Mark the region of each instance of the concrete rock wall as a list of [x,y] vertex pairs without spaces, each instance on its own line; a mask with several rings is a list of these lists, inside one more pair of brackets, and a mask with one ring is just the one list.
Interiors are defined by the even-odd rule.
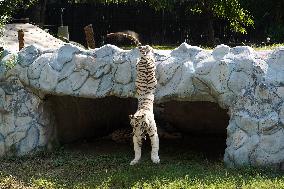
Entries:
[[[280,165],[284,160],[284,107],[283,103],[284,97],[284,47],[280,47],[273,51],[265,53],[255,51],[251,48],[243,46],[231,48],[222,44],[211,50],[206,50],[183,43],[177,48],[171,51],[156,51],[155,55],[157,67],[157,74],[158,83],[155,98],[156,103],[171,101],[206,101],[218,103],[221,108],[227,109],[230,117],[227,129],[227,147],[224,157],[225,163],[229,166],[255,165],[259,166]],[[136,76],[135,65],[139,59],[137,49],[126,51],[111,45],[107,45],[97,49],[89,51],[67,44],[56,50],[42,50],[32,46],[27,47],[17,54],[13,55],[6,51],[2,52],[0,67],[1,90],[0,109],[1,120],[0,131],[0,154],[5,154],[12,150],[11,146],[15,146],[16,153],[23,154],[31,152],[41,147],[45,147],[52,139],[54,125],[52,112],[45,103],[44,96],[49,95],[65,95],[88,98],[100,98],[108,96],[115,96],[123,98],[135,97],[134,81]],[[20,129],[23,134],[14,140],[9,139],[11,134],[16,135],[21,132],[16,129]],[[19,116],[25,124],[17,125]],[[19,109],[27,109],[25,114],[20,114]],[[29,100],[34,102],[28,104]]]

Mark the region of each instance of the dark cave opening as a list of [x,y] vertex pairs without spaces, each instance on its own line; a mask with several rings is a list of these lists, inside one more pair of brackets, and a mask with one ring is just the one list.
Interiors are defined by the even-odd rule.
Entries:
[[128,115],[133,113],[136,109],[137,104],[135,99],[131,98],[125,98],[109,97],[98,99],[94,99],[82,98],[67,96],[51,96],[47,99],[51,102],[56,119],[57,131],[57,135],[58,141],[62,144],[68,143],[84,139],[98,138],[106,135],[119,128],[129,127],[129,119]]
[[207,157],[214,158],[218,158],[223,157],[226,146],[227,131],[226,131],[229,121],[229,116],[227,113],[228,110],[222,109],[217,103],[201,101],[192,102],[180,101],[170,101],[159,105],[160,108],[162,108],[162,113],[159,118],[165,123],[176,129],[182,133],[182,139],[174,141],[167,141],[165,145],[174,145],[180,148],[202,154]]
[[[226,128],[229,121],[229,117],[226,110],[220,108],[217,103],[205,102],[196,102],[170,101],[162,104],[156,104],[154,107],[155,117],[158,127],[170,134],[178,132],[181,133],[181,137],[175,138],[160,138],[160,143],[161,149],[176,145],[180,149],[204,153],[209,156],[218,156],[223,155],[226,145]],[[46,99],[52,104],[52,109],[56,119],[58,141],[62,145],[66,144],[71,145],[75,143],[90,142],[95,144],[97,140],[108,135],[114,131],[121,128],[130,128],[129,119],[128,115],[135,113],[137,106],[137,100],[133,98],[129,98],[107,97],[99,99],[91,99],[66,96],[50,96]],[[132,146],[131,140],[129,144],[122,144]],[[149,146],[149,142],[145,142]]]

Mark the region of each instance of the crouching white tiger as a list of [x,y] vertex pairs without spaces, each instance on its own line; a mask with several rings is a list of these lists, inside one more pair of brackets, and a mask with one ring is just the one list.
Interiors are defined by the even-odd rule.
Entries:
[[134,165],[138,163],[141,157],[141,153],[142,141],[145,137],[145,134],[148,134],[151,141],[152,150],[151,153],[151,159],[153,163],[159,163],[160,161],[158,153],[159,149],[159,139],[158,137],[156,124],[154,119],[154,115],[152,111],[143,109],[139,109],[134,115],[129,115],[130,121],[130,123],[133,128],[133,141],[135,154],[135,158],[131,161],[130,165]]

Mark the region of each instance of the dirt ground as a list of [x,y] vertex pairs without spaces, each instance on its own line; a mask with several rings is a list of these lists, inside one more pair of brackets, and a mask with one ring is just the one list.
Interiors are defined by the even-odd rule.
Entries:
[[[223,157],[226,145],[226,137],[221,135],[209,135],[205,136],[195,135],[187,135],[180,139],[160,139],[160,155],[167,154],[167,156],[171,153],[173,157],[178,153],[182,153],[191,152],[195,154],[199,154],[206,159],[216,160],[217,159],[223,159]],[[134,152],[132,148],[132,142],[128,143],[117,143],[113,141],[106,139],[91,139],[89,140],[83,140],[63,145],[64,149],[68,151],[74,152],[85,153],[110,155],[111,154],[121,152]],[[143,141],[142,154],[149,153],[151,149],[150,142],[148,139],[145,141]]]

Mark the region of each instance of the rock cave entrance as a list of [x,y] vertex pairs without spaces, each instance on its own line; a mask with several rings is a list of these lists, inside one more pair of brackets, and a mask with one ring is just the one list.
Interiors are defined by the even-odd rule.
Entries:
[[[226,131],[229,121],[229,117],[226,110],[221,109],[216,103],[206,102],[192,102],[171,101],[164,103],[155,105],[154,109],[155,113],[156,122],[162,129],[170,134],[178,131],[183,136],[174,139],[170,138],[160,138],[161,144],[161,150],[163,147],[163,143],[176,145],[186,150],[201,152],[205,152],[206,155],[223,156],[226,145]],[[56,118],[57,132],[58,140],[60,144],[65,144],[76,143],[82,141],[89,141],[95,139],[101,138],[120,128],[130,127],[129,122],[128,115],[135,113],[137,106],[137,101],[133,98],[129,98],[107,97],[99,99],[91,99],[66,96],[50,96],[46,99],[51,103]]]
[[201,153],[207,157],[212,158],[218,158],[223,157],[226,146],[227,131],[226,129],[229,123],[229,116],[227,113],[228,110],[222,109],[217,103],[201,101],[192,102],[182,101],[170,101],[160,105],[163,110],[163,114],[161,114],[161,119],[166,123],[170,125],[175,128],[181,132],[183,137],[181,141],[176,141],[178,146],[181,146],[181,148],[199,153]]
[[55,116],[57,128],[57,137],[60,144],[64,144],[88,139],[97,138],[105,136],[117,129],[125,127],[129,127],[129,121],[128,115],[133,113],[136,109],[137,105],[135,98],[129,98],[107,97],[99,99],[92,99],[75,97],[65,96],[51,96],[47,99],[52,105]]

